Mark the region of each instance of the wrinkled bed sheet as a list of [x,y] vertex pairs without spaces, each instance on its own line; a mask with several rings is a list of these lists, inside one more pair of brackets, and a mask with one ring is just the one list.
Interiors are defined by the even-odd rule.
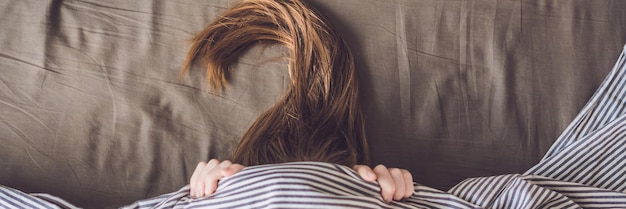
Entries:
[[[228,89],[218,94],[206,92],[199,64],[190,76],[179,79],[178,71],[188,46],[186,41],[236,1],[229,0],[182,1],[116,0],[104,1],[86,0],[5,0],[0,3],[0,183],[27,192],[50,193],[84,208],[114,208],[141,199],[177,190],[185,184],[197,162],[211,158],[227,159],[239,138],[257,116],[276,101],[289,81],[285,61],[277,58],[286,53],[279,47],[254,48],[240,59],[231,74]],[[467,177],[483,176],[523,172],[539,161],[550,146],[589,98],[613,65],[626,38],[626,1],[612,0],[455,0],[443,1],[421,0],[310,0],[312,4],[325,14],[347,40],[355,55],[361,83],[373,162],[411,170],[417,183],[445,190]]]

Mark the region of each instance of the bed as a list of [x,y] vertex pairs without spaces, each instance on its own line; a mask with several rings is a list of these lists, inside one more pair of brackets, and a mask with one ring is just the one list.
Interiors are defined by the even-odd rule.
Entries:
[[[180,79],[179,72],[190,38],[236,1],[230,0],[183,1],[114,0],[106,1],[70,1],[9,0],[0,2],[0,145],[0,184],[27,192],[52,194],[84,208],[115,208],[142,199],[177,190],[185,185],[197,163],[212,158],[227,159],[243,133],[256,117],[277,100],[289,81],[285,62],[279,58],[286,52],[279,47],[255,47],[242,57],[232,71],[227,89],[219,93],[207,91],[200,70]],[[614,64],[626,40],[626,1],[613,0],[577,1],[553,0],[441,0],[310,0],[309,2],[324,14],[347,40],[355,56],[361,84],[367,131],[373,163],[409,169],[418,183],[443,190],[448,189],[466,178],[524,172],[541,159],[555,140],[585,104]]]

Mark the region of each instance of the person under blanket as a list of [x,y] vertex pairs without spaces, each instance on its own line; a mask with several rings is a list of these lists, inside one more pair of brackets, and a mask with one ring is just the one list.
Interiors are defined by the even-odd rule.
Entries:
[[[244,135],[233,155],[232,161],[199,163],[188,185],[178,191],[135,202],[122,208],[393,208],[626,208],[626,109],[626,46],[613,69],[588,103],[551,148],[544,159],[524,173],[466,179],[445,192],[407,181],[408,171],[401,169],[388,169],[381,165],[372,169],[364,165],[369,162],[362,112],[359,103],[359,89],[353,59],[346,44],[317,12],[299,0],[244,0],[232,8],[196,36],[183,67],[184,74],[192,62],[199,59],[207,63],[207,84],[217,91],[224,87],[227,69],[246,48],[257,43],[280,43],[290,51],[289,66],[291,85],[280,101],[257,119]],[[11,208],[75,208],[71,204],[48,195],[28,194],[6,187],[0,187],[0,206]]]
[[351,167],[358,171],[363,178],[369,181],[378,181],[381,187],[382,196],[385,201],[400,200],[412,195],[412,175],[406,169],[390,168],[378,164],[374,169],[364,165],[355,165],[369,163],[369,151],[365,134],[364,121],[360,104],[358,80],[353,57],[345,42],[319,13],[302,1],[296,0],[244,0],[231,8],[194,37],[192,45],[183,64],[181,76],[188,71],[193,61],[200,60],[207,64],[206,75],[207,86],[218,91],[225,88],[227,70],[239,56],[251,45],[260,43],[281,44],[287,48],[290,53],[289,62],[289,74],[292,82],[282,99],[258,118],[243,136],[233,155],[234,165],[229,161],[220,162],[215,159],[199,163],[190,180],[191,195],[200,197],[215,192],[218,179],[232,174],[247,166],[303,161],[329,162]]

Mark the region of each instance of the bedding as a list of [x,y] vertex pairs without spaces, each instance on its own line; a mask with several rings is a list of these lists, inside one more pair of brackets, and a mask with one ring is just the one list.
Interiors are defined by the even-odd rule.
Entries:
[[[413,195],[401,201],[384,202],[380,194],[380,188],[376,183],[364,181],[353,169],[341,165],[319,162],[296,162],[251,166],[244,169],[232,176],[220,179],[217,191],[208,197],[196,198],[189,197],[189,185],[177,191],[149,199],[139,201],[121,208],[132,209],[165,208],[443,208],[502,208],[506,209],[529,208],[626,208],[626,151],[626,104],[622,102],[626,95],[626,45],[615,66],[591,99],[550,150],[543,160],[522,175],[516,174],[473,178],[467,179],[446,192],[416,184]],[[0,187],[0,206],[19,208],[24,205],[35,208],[74,208],[72,204],[56,199],[31,196],[7,187]]]
[[[203,28],[232,4],[233,0],[186,1],[5,0],[0,2],[0,170],[0,184],[28,193],[48,193],[84,208],[117,208],[135,201],[175,191],[185,185],[197,162],[212,158],[227,159],[243,133],[253,120],[276,101],[289,81],[285,62],[278,59],[285,53],[281,47],[254,48],[241,58],[229,78],[231,85],[219,94],[206,92],[200,74],[179,79],[178,71],[187,48],[186,40]],[[354,53],[361,83],[368,138],[372,151],[372,165],[382,163],[391,167],[408,168],[414,175],[414,181],[445,192],[468,177],[522,173],[538,163],[606,76],[626,38],[626,2],[617,0],[553,0],[477,0],[443,1],[419,0],[310,0],[311,4],[322,12],[347,40]]]

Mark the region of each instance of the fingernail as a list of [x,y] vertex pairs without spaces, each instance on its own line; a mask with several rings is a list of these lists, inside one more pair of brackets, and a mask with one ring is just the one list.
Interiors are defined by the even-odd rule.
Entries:
[[370,172],[367,173],[367,176],[371,178],[374,178],[375,176],[375,174],[374,173],[370,171]]

